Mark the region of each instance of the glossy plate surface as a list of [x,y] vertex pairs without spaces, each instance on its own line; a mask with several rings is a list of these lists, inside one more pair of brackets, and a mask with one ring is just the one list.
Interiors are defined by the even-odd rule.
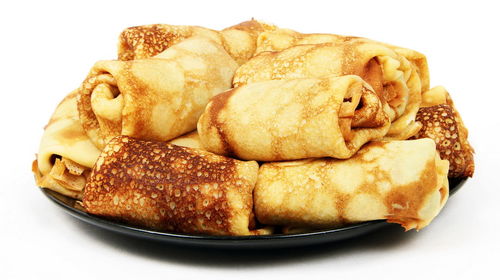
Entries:
[[[263,236],[217,236],[195,235],[171,233],[154,231],[128,225],[118,222],[104,219],[87,213],[78,205],[74,199],[69,198],[47,189],[41,189],[44,194],[52,201],[71,215],[83,221],[98,227],[118,233],[124,234],[135,237],[163,242],[188,246],[241,249],[263,249],[293,247],[310,245],[343,240],[366,234],[383,227],[391,225],[383,220],[370,221],[332,229],[304,233],[292,234],[279,234]],[[456,191],[462,187],[466,180],[458,179],[449,179],[450,195],[454,194]]]

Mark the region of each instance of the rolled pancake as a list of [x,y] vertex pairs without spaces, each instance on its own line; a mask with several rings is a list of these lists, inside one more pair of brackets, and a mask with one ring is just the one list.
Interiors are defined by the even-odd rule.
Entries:
[[222,45],[229,54],[234,58],[237,63],[242,64],[252,57],[255,52],[257,45],[257,40],[259,33],[276,29],[273,25],[266,24],[252,19],[224,29],[221,31],[212,30],[204,27],[161,24],[156,24],[132,27],[126,29],[120,34],[119,41],[118,56],[120,60],[125,60],[142,59],[152,57],[162,52],[168,48],[184,40],[193,36],[204,36]]
[[253,204],[252,193],[257,179],[258,165],[255,161],[245,162],[212,154],[198,149],[192,149],[162,142],[138,140],[127,136],[120,136],[113,139],[106,145],[93,170],[85,189],[83,200],[83,205],[89,213],[127,222],[131,224],[162,231],[203,234],[224,235],[248,235],[261,233],[251,229],[254,225],[252,208]]
[[37,185],[41,187],[48,188],[65,195],[75,198],[80,198],[88,174],[100,153],[90,140],[81,126],[76,103],[77,91],[75,90],[65,97],[62,102],[58,105],[49,122],[46,126],[40,144],[37,159],[33,164],[32,168],[35,175]]
[[328,156],[338,158],[347,158],[353,155],[362,145],[371,140],[382,138],[386,134],[390,124],[389,119],[382,107],[380,100],[369,85],[356,75],[349,76],[268,81],[250,84],[227,91],[212,98],[198,122],[198,132],[204,148],[217,154],[226,155],[248,160],[269,161],[286,160]]
[[195,129],[197,120],[211,97],[231,87],[231,79],[237,67],[236,63],[219,44],[204,37],[193,37],[171,47],[154,57],[146,59],[126,61],[101,61],[96,63],[83,83],[79,91],[78,108],[82,125],[92,142],[99,148],[103,148],[106,142],[113,137],[119,135],[127,135],[143,139],[167,141]]
[[429,90],[430,80],[428,65],[426,56],[421,53],[414,50],[393,45],[365,38],[360,37],[339,35],[335,34],[315,33],[307,34],[297,32],[289,29],[275,28],[274,29],[265,31],[260,34],[257,41],[257,48],[255,54],[258,54],[265,51],[280,51],[293,46],[311,44],[336,43],[349,41],[368,42],[374,42],[378,44],[382,44],[390,48],[400,55],[404,57],[416,67],[416,71],[421,81],[422,92]]
[[415,121],[415,116],[421,101],[422,84],[418,73],[418,69],[403,56],[384,44],[368,40],[353,40],[337,41],[329,43],[292,46],[281,51],[269,52],[263,52],[255,56],[237,70],[232,83],[235,87],[250,83],[268,80],[319,77],[330,75],[340,76],[345,75],[357,75],[361,77],[371,85],[380,97],[384,105],[390,108],[391,127],[386,137],[393,139],[405,139],[416,134],[420,127]]
[[352,223],[381,219],[385,219],[389,222],[401,224],[406,230],[421,229],[429,224],[440,211],[448,198],[448,183],[447,179],[448,161],[440,159],[432,139],[415,140],[380,142],[371,142],[358,151],[352,158],[344,160],[330,159],[307,160],[264,164],[260,167],[258,181],[254,193],[255,212],[258,221],[265,224],[315,228],[327,228]]
[[425,107],[420,108],[417,114],[416,120],[422,123],[423,127],[414,138],[416,139],[423,138],[430,138],[434,140],[441,157],[449,161],[450,165],[448,177],[453,178],[457,178],[472,177],[475,168],[473,155],[474,151],[467,139],[468,132],[449,94],[444,87],[439,86],[434,88],[423,94],[424,103],[422,103]]

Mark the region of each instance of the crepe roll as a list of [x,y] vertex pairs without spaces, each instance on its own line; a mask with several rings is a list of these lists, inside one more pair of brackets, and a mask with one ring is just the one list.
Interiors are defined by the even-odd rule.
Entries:
[[434,143],[431,139],[370,142],[351,158],[343,160],[325,158],[262,164],[259,170],[257,185],[254,192],[255,214],[260,223],[305,228],[330,228],[347,224],[382,219],[402,225],[406,230],[424,228],[436,217],[448,199],[448,161],[440,159]]
[[56,109],[45,128],[40,144],[37,158],[32,166],[37,185],[41,187],[50,189],[67,196],[80,199],[90,170],[98,158],[100,151],[92,142],[86,134],[80,122],[76,100],[78,92],[75,90],[65,97]]
[[92,141],[98,148],[102,149],[107,141],[115,136],[126,135],[143,139],[167,141],[195,129],[197,120],[211,97],[230,88],[232,76],[237,67],[236,63],[219,44],[204,37],[191,37],[169,48],[163,52],[151,58],[127,61],[100,61],[95,64],[86,79],[80,87],[78,99],[78,109],[83,128]]
[[[405,58],[411,66],[412,70],[407,82],[409,90],[409,98],[407,108],[404,114],[394,121],[386,138],[391,139],[406,139],[414,135],[421,127],[418,122],[415,122],[415,114],[419,107],[420,98],[420,94],[429,90],[430,78],[427,60],[426,56],[419,52],[414,50],[360,37],[331,34],[314,33],[310,34],[301,33],[288,29],[275,28],[261,33],[257,41],[257,46],[256,55],[262,52],[279,51],[286,49],[293,46],[301,45],[330,43],[337,44],[365,44],[369,45],[378,44],[389,48],[399,55]],[[379,83],[374,80],[373,71],[369,70],[372,74],[362,76],[373,85]],[[374,67],[372,63],[368,68]]]
[[389,47],[383,44],[368,40],[364,41],[352,40],[335,41],[330,43],[298,45],[287,48],[281,51],[275,51],[263,52],[255,56],[237,70],[232,83],[235,87],[260,81],[316,77],[323,77],[327,75],[341,76],[346,75],[358,75],[371,85],[380,98],[384,105],[389,107],[390,111],[391,127],[386,137],[393,139],[406,139],[416,134],[420,127],[415,121],[415,116],[421,102],[422,84],[416,67],[405,58]]
[[315,33],[308,34],[297,32],[293,30],[280,28],[275,28],[272,30],[266,30],[258,36],[256,54],[266,51],[280,51],[293,46],[311,44],[334,43],[348,42],[348,41],[361,43],[366,42],[372,42],[386,46],[390,48],[400,55],[406,58],[415,68],[421,82],[422,92],[429,90],[430,80],[427,60],[426,56],[421,53],[414,50],[397,46],[360,37],[340,35],[335,34]]
[[219,31],[197,26],[191,26],[160,24],[145,25],[127,28],[120,34],[119,41],[118,56],[120,60],[125,60],[142,59],[152,57],[162,52],[168,48],[184,40],[194,36],[204,36],[222,45],[229,54],[234,58],[237,63],[241,64],[245,62],[253,56],[257,46],[256,42],[259,34],[265,31],[275,30],[275,26],[252,19],[224,29]]
[[326,156],[338,158],[349,158],[366,142],[383,137],[389,129],[390,121],[379,99],[371,87],[358,76],[348,75],[349,76],[267,81],[245,85],[222,93],[212,98],[198,123],[198,132],[204,148],[215,153],[248,160],[269,161],[287,160]]
[[106,145],[93,170],[84,191],[83,205],[89,213],[125,222],[134,225],[161,231],[196,234],[227,235],[246,235],[263,233],[255,228],[252,193],[255,186],[259,165],[254,161],[245,162],[217,155],[198,149],[193,149],[156,141],[145,141],[126,136],[120,136],[113,139]]

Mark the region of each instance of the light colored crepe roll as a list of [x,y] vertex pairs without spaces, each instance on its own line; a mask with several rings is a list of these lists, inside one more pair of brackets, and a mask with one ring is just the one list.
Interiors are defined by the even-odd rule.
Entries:
[[40,143],[37,159],[33,164],[32,168],[35,175],[37,185],[41,187],[48,188],[65,195],[75,198],[80,198],[88,174],[100,153],[87,136],[80,123],[76,103],[77,91],[75,90],[67,96],[57,107],[46,127]]
[[273,52],[263,52],[255,56],[237,70],[233,82],[234,87],[259,81],[311,77],[322,77],[326,75],[357,75],[361,77],[371,85],[385,104],[391,109],[390,118],[392,122],[387,138],[396,139],[406,139],[416,134],[420,127],[415,121],[415,116],[421,101],[422,84],[416,66],[388,46],[374,41],[366,40],[358,40],[354,38],[349,40],[340,40],[329,43],[319,44],[299,45],[290,47],[281,51]]
[[120,34],[119,41],[118,56],[120,60],[144,59],[154,56],[162,52],[168,48],[180,42],[193,36],[204,36],[222,45],[230,55],[234,58],[237,63],[242,64],[252,57],[255,52],[257,45],[257,39],[259,34],[265,31],[273,30],[277,27],[252,19],[224,29],[221,31],[212,30],[204,27],[161,24],[156,24],[132,27],[126,29]]
[[309,34],[301,33],[288,29],[275,28],[261,33],[257,41],[257,48],[255,54],[258,54],[265,51],[280,51],[293,46],[309,44],[336,43],[349,41],[366,42],[374,42],[381,44],[390,48],[400,55],[404,57],[413,64],[420,79],[422,90],[422,92],[429,90],[430,80],[427,59],[423,54],[414,50],[384,43],[365,38],[352,36],[348,36],[333,34],[315,33]]
[[82,204],[89,213],[127,222],[131,224],[157,230],[173,232],[221,235],[247,235],[262,233],[254,228],[252,192],[255,186],[259,166],[255,161],[245,162],[212,154],[198,149],[192,149],[162,142],[138,140],[127,136],[119,136],[111,140],[106,146],[99,158],[86,185]]
[[78,107],[82,124],[88,136],[98,148],[102,148],[108,140],[117,135],[127,135],[143,139],[167,141],[195,129],[197,120],[211,97],[231,87],[231,79],[237,66],[235,62],[220,45],[204,37],[193,37],[173,46],[152,58],[127,61],[101,61],[96,63],[83,83],[79,91]]
[[384,219],[389,222],[401,224],[406,230],[421,229],[429,224],[440,211],[448,199],[448,161],[440,159],[434,143],[431,139],[416,140],[377,142],[371,142],[358,151],[352,158],[344,160],[328,159],[306,160],[264,164],[260,167],[258,181],[254,193],[255,212],[258,221],[266,224],[313,228],[328,228],[350,223]]
[[423,127],[414,138],[430,138],[434,140],[441,157],[449,161],[450,165],[448,177],[455,178],[472,177],[475,168],[473,155],[474,151],[467,139],[468,132],[449,94],[444,87],[440,86],[431,89],[423,94],[423,107],[418,110],[416,120],[422,123]]
[[227,155],[249,160],[268,161],[286,160],[326,156],[338,158],[349,158],[366,142],[383,137],[387,133],[390,123],[379,99],[370,86],[357,76],[350,76],[269,81],[245,85],[215,96],[210,102],[198,123],[198,133],[205,149],[218,154]]

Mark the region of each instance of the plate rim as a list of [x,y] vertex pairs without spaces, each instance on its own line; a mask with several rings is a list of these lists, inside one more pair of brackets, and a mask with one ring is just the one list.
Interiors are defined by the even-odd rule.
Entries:
[[[92,225],[108,230],[138,237],[146,238],[164,241],[186,241],[195,242],[199,241],[206,242],[210,242],[214,241],[221,242],[234,242],[241,241],[248,242],[269,241],[311,238],[328,235],[341,234],[363,229],[370,231],[384,225],[391,225],[385,220],[372,220],[330,229],[323,229],[315,231],[300,233],[285,234],[257,235],[236,236],[226,235],[213,235],[191,234],[164,232],[138,227],[120,222],[111,220],[87,213],[81,210],[71,206],[64,202],[58,196],[75,201],[75,199],[72,199],[49,189],[39,188],[46,197],[58,206],[63,208],[67,213],[76,218]],[[457,192],[464,185],[468,178],[448,178],[451,187],[449,191],[450,196]]]

